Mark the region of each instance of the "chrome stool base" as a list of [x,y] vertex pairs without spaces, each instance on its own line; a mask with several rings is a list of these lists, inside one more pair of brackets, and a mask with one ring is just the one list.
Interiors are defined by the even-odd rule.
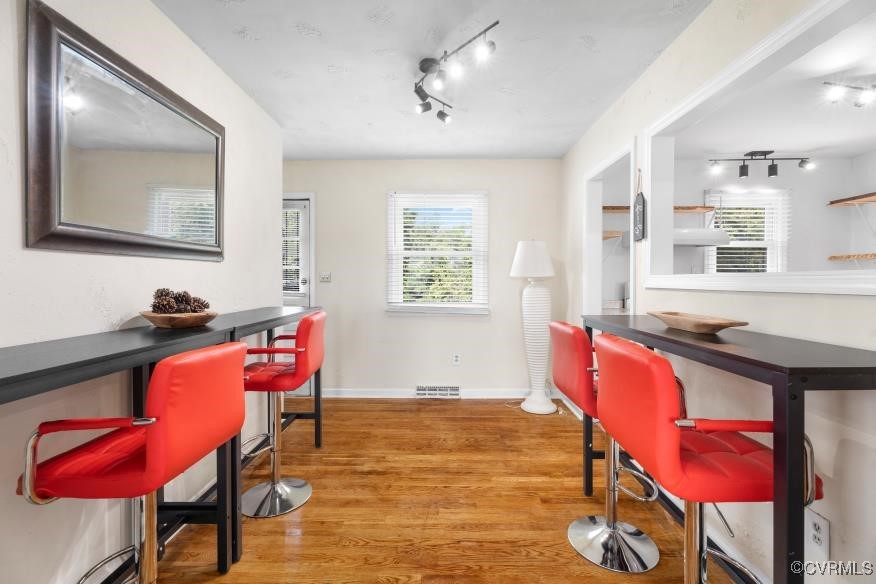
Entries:
[[241,510],[244,516],[254,518],[262,518],[275,517],[290,512],[306,503],[312,495],[312,487],[306,480],[295,478],[285,478],[275,483],[267,482],[259,484],[249,489],[241,497]]
[[568,539],[573,548],[582,556],[595,564],[612,571],[623,573],[641,573],[649,571],[659,563],[659,550],[651,538],[632,525],[622,522],[616,521],[613,528],[608,526],[604,516],[586,516],[573,521],[568,527]]

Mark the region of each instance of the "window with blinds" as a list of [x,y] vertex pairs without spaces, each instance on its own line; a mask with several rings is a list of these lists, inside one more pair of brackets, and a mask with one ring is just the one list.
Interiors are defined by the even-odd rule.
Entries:
[[217,244],[216,217],[216,194],[212,189],[200,189],[151,186],[149,190],[149,209],[146,233],[153,236],[201,244],[212,245]]
[[481,314],[488,313],[488,272],[487,194],[410,194],[392,193],[388,196],[387,239],[387,309],[393,311]]
[[787,245],[790,234],[791,223],[789,194],[785,191],[765,194],[748,194],[708,193],[705,201],[707,205],[716,207],[714,226],[727,232],[730,238],[729,245],[707,248],[705,273],[751,273],[787,271]]
[[282,220],[282,284],[284,297],[293,297],[301,293],[300,281],[301,253],[301,226],[302,210],[291,206],[290,201],[284,201]]

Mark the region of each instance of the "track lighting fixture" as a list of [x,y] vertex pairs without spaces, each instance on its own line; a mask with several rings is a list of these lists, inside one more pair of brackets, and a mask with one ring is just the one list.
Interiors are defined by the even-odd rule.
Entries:
[[828,101],[832,103],[839,103],[847,94],[851,93],[853,98],[853,105],[858,108],[862,108],[876,102],[876,85],[868,87],[829,82],[824,82],[823,85],[828,87],[825,96]]
[[712,160],[709,166],[709,170],[712,175],[719,175],[723,172],[723,168],[718,160]]
[[441,91],[446,87],[448,79],[459,79],[464,75],[464,71],[462,63],[457,55],[464,49],[476,41],[475,56],[478,61],[483,61],[496,51],[496,42],[487,39],[487,33],[499,24],[499,21],[495,21],[451,52],[445,51],[440,58],[428,57],[421,59],[419,66],[422,76],[415,83],[415,93],[420,101],[416,108],[417,113],[424,113],[431,109],[430,100],[442,103],[442,109],[438,114],[438,118],[445,124],[450,123],[452,117],[444,110],[451,108],[451,105],[430,95],[424,87],[425,79],[431,75],[431,88],[437,91]]
[[807,170],[813,170],[817,166],[807,157],[771,157],[774,151],[761,150],[763,151],[751,151],[744,154],[742,158],[721,158],[709,160],[709,169],[712,174],[716,174],[720,173],[720,163],[725,162],[741,162],[738,168],[738,178],[747,178],[749,175],[749,162],[764,162],[769,161],[767,176],[771,178],[777,177],[779,170],[777,161],[798,161],[798,167]]

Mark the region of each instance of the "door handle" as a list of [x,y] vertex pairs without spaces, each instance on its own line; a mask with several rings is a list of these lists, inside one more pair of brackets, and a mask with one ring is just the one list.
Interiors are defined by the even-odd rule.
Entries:
[[308,285],[308,279],[306,278],[301,278],[300,281],[300,285],[304,286]]

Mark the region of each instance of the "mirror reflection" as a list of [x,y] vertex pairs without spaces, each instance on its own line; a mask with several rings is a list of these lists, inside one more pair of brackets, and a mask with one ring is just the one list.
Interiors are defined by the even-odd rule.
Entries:
[[61,214],[63,222],[208,245],[217,245],[216,205],[217,139],[211,132],[167,107],[69,46],[62,44],[59,77],[59,93],[63,100],[60,130]]
[[876,32],[876,15],[872,15],[834,36],[761,81],[718,96],[710,111],[674,133],[670,146],[674,151],[674,211],[673,272],[679,274],[833,271],[876,268],[876,45],[872,41]]

